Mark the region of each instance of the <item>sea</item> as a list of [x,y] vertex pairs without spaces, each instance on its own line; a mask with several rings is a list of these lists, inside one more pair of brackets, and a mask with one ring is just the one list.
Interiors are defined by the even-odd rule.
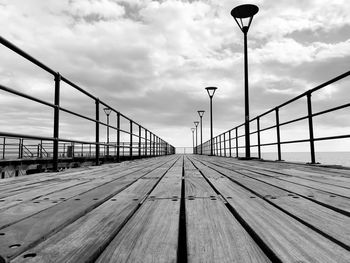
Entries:
[[[316,162],[322,165],[339,165],[350,168],[350,152],[344,152],[339,151],[337,152],[316,152],[315,155]],[[282,152],[282,160],[287,162],[310,163],[311,161],[311,157],[309,152]],[[277,152],[262,152],[262,159],[266,160],[270,160],[274,161],[278,159]],[[176,147],[176,153],[181,154],[192,154],[192,148],[188,147]],[[257,153],[252,153],[252,157],[257,157]],[[239,156],[244,156],[244,153],[240,153]]]
[[[339,165],[347,167],[350,167],[350,152],[316,152],[315,155],[316,162],[321,164],[324,165]],[[287,161],[294,162],[309,163],[311,160],[310,153],[308,152],[282,152],[282,160]],[[262,153],[262,158],[266,160],[277,160],[277,152],[265,152],[267,153]]]

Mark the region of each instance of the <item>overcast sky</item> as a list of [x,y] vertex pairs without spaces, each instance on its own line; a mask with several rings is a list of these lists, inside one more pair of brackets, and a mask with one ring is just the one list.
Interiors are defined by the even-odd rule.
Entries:
[[[349,70],[350,60],[350,3],[345,0],[278,0],[243,1],[221,0],[184,1],[166,0],[161,1],[141,0],[0,0],[0,29],[1,35],[78,85],[95,95],[175,146],[192,146],[192,137],[190,129],[198,118],[197,110],[206,110],[203,120],[203,140],[209,139],[209,98],[204,88],[208,86],[217,86],[218,90],[214,97],[214,134],[220,133],[242,123],[244,119],[243,66],[243,35],[230,14],[231,8],[244,3],[258,4],[260,10],[253,20],[248,36],[249,54],[250,100],[251,118],[307,90]],[[0,47],[0,83],[7,86],[53,102],[53,82],[51,77],[4,47]],[[1,130],[13,132],[52,136],[52,111],[1,92]],[[315,112],[336,105],[349,102],[349,77],[312,96]],[[350,124],[349,109],[328,116],[315,118],[315,136],[349,133]],[[94,138],[94,125],[61,114],[61,138]],[[62,85],[62,106],[94,117],[94,102],[77,93],[66,85]],[[293,138],[307,138],[306,122],[282,129],[282,140]],[[306,102],[304,100],[281,111],[281,121],[306,114]],[[316,150],[346,150],[349,146],[349,141],[317,145]],[[261,123],[266,126],[274,119],[272,115]],[[263,142],[273,138],[274,132],[265,135]]]

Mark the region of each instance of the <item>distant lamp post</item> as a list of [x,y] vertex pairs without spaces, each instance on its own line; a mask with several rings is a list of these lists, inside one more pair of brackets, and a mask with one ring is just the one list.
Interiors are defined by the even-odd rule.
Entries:
[[198,143],[197,142],[197,138],[198,134],[197,131],[197,127],[199,123],[198,121],[194,121],[196,134],[196,141],[195,146],[196,146],[195,150],[196,148],[195,153],[198,154],[197,147]]
[[247,34],[254,16],[259,10],[257,6],[250,4],[245,4],[236,7],[232,9],[231,14],[237,23],[239,27],[244,34],[244,61],[245,83],[245,146],[246,158],[250,158],[250,143],[249,120],[249,103],[248,80],[248,65],[247,42]]
[[202,147],[203,142],[202,129],[202,118],[204,114],[205,111],[203,110],[199,110],[198,113],[200,117],[200,133],[201,139],[200,143],[201,142],[200,152],[201,156],[203,153],[202,149],[203,145]]
[[193,145],[193,152],[194,154],[194,149],[195,145],[194,140],[194,134],[195,128],[191,128],[192,133]]
[[111,112],[111,109],[107,107],[103,109],[105,110],[104,111],[107,117],[107,156],[109,156],[109,116]]
[[213,126],[212,109],[212,99],[214,95],[216,90],[217,90],[217,87],[206,87],[207,92],[210,98],[210,125],[211,137],[210,142],[211,140],[210,147],[210,155],[213,156]]

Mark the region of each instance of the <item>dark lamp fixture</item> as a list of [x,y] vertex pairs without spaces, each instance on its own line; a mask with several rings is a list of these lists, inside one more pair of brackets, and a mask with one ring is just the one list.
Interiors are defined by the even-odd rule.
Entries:
[[212,98],[213,97],[215,92],[217,88],[218,87],[208,87],[204,88],[206,89],[210,98]]
[[107,116],[109,116],[111,112],[111,109],[107,107],[103,109],[105,110],[104,111]]
[[247,33],[251,24],[252,20],[254,16],[259,10],[259,8],[255,5],[249,4],[245,4],[236,7],[232,9],[231,14],[242,31],[243,33]]
[[203,116],[205,111],[203,110],[199,110],[198,113],[201,118]]
[[195,121],[194,123],[196,128],[197,127],[199,123],[199,121]]
[[194,132],[195,130],[195,128],[191,128],[191,131]]

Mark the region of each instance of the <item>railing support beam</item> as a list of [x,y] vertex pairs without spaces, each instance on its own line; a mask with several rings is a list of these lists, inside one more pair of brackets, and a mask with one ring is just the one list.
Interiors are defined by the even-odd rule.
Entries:
[[55,105],[54,112],[54,128],[53,135],[54,139],[53,144],[53,171],[58,171],[58,158],[59,144],[59,116],[60,96],[60,86],[61,76],[58,72],[55,76],[55,86],[54,105]]
[[314,136],[313,127],[312,110],[311,93],[310,91],[308,94],[307,92],[307,99],[308,117],[309,131],[310,149],[311,159],[311,163],[314,164],[316,163],[315,156]]

